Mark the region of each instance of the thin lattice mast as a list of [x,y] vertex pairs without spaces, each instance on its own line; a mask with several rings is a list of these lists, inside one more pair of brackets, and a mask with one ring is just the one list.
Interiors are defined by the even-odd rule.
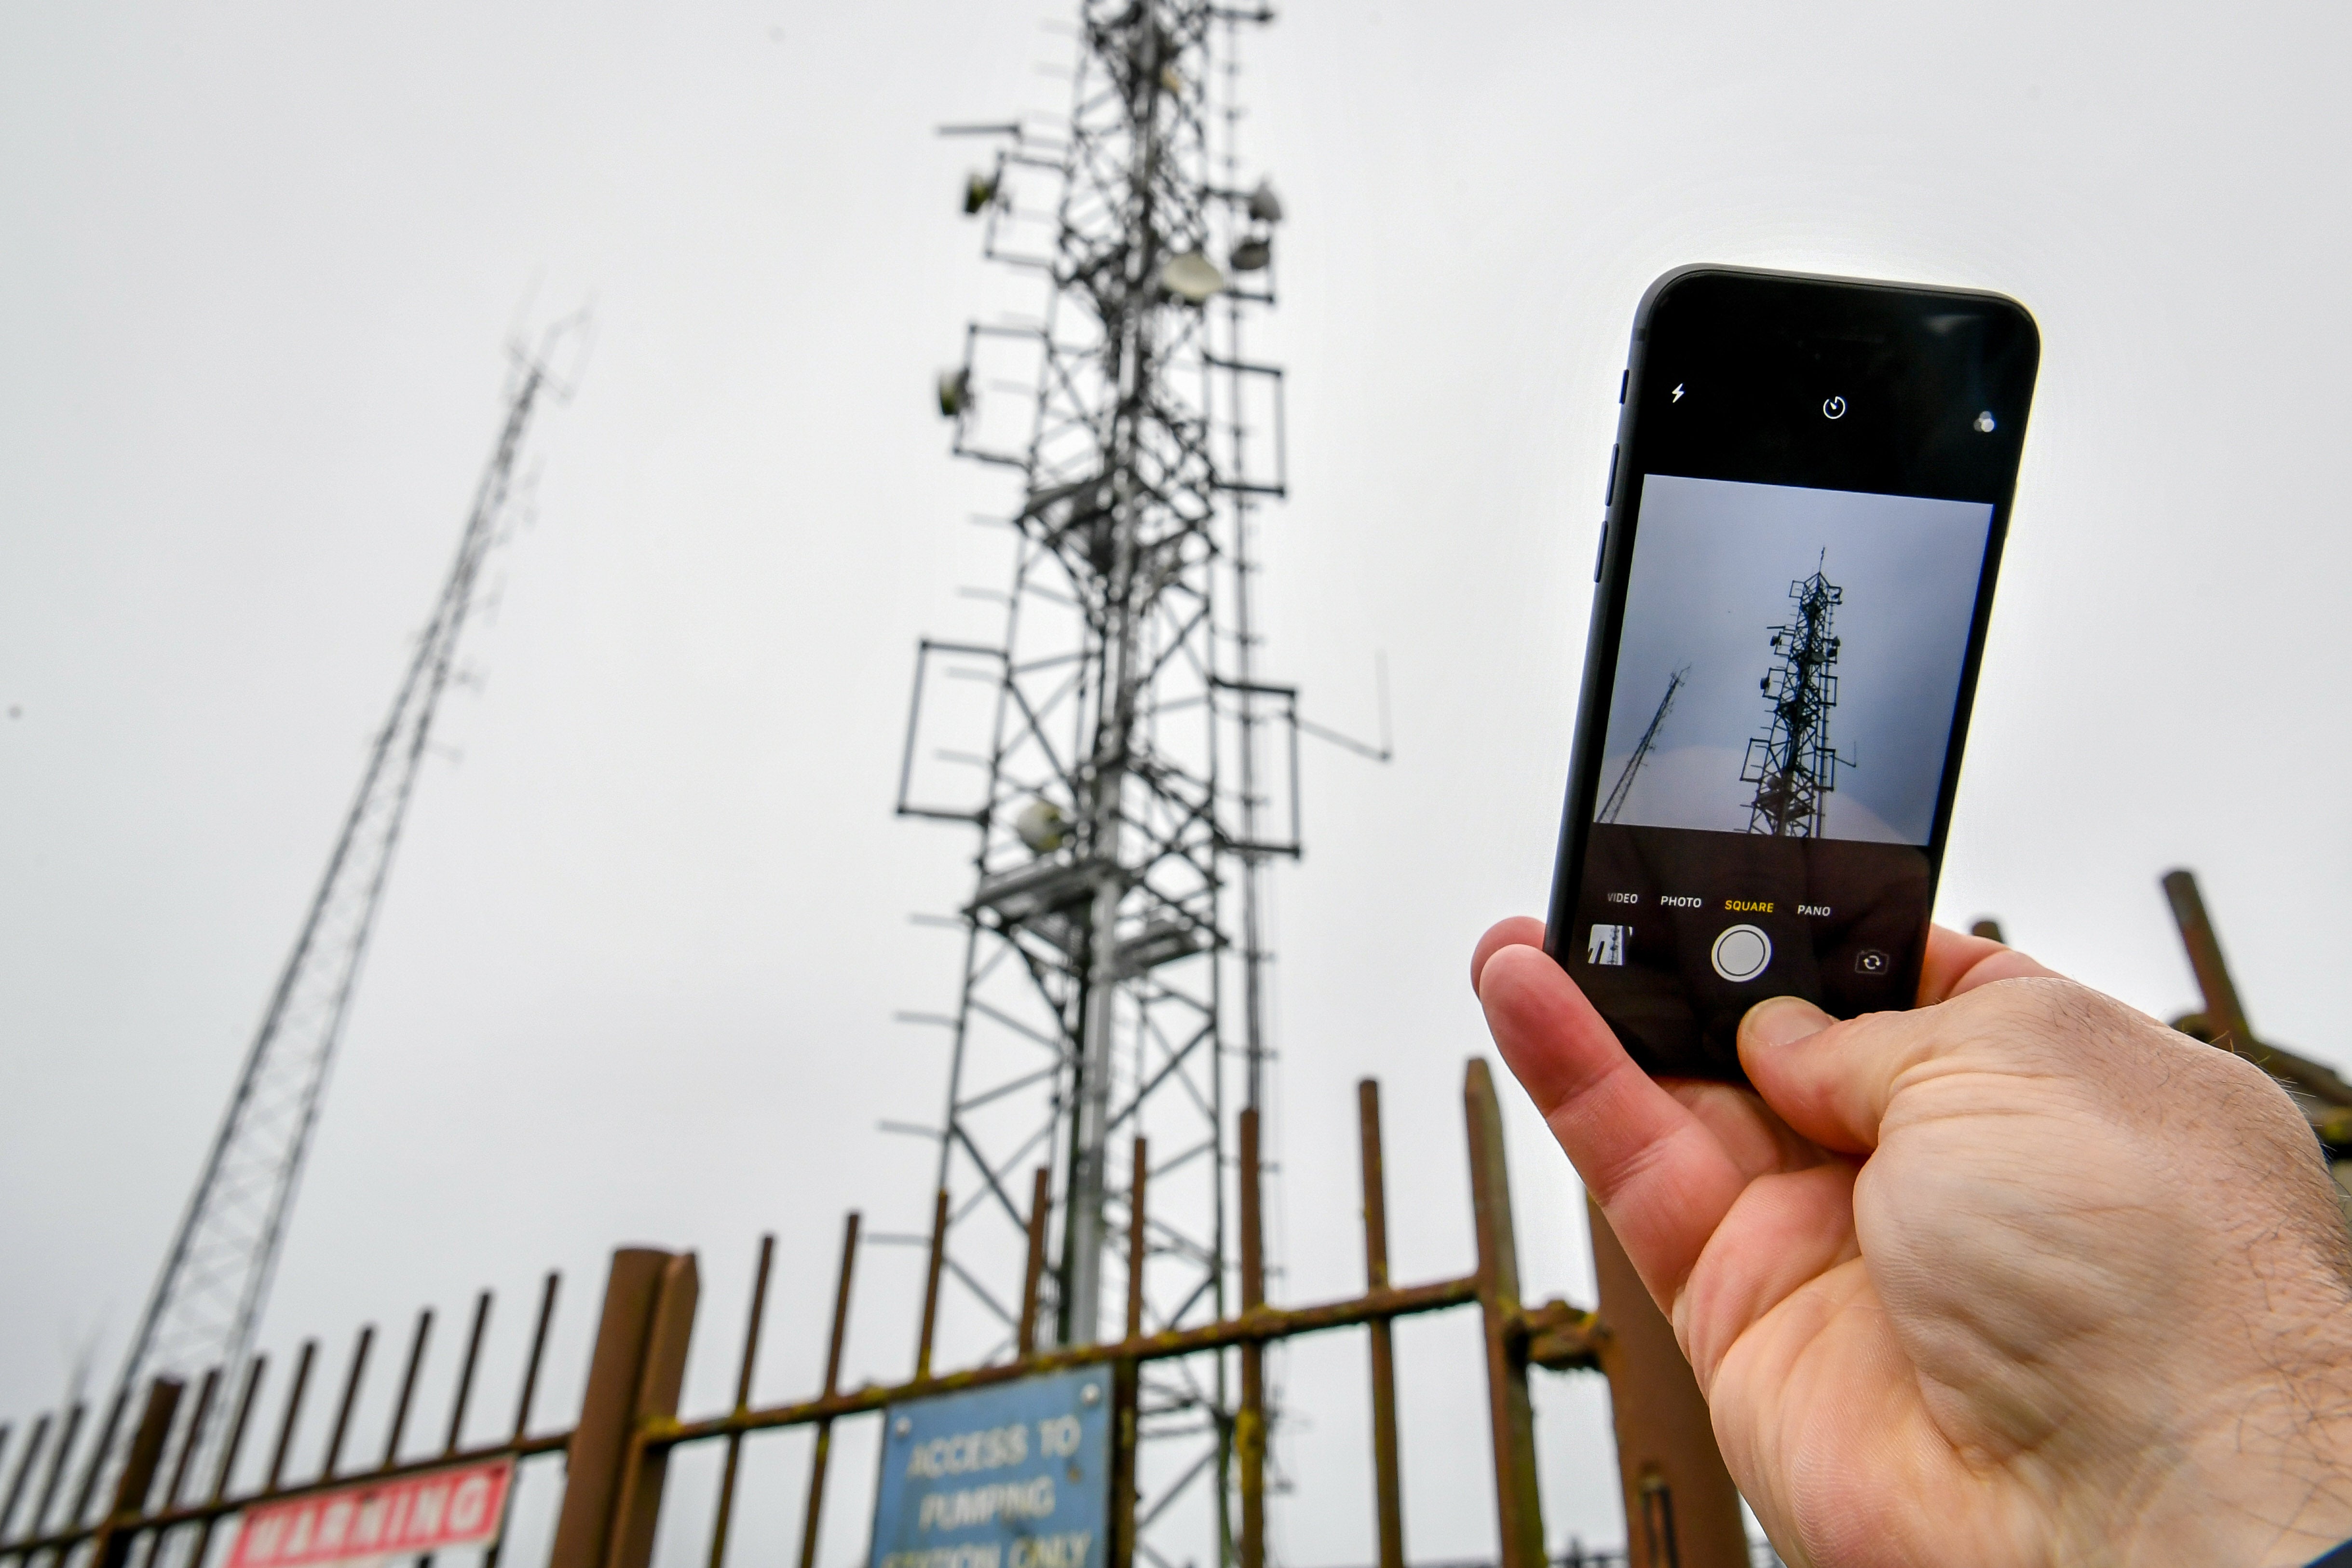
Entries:
[[[940,1331],[964,1358],[1005,1353],[1019,1341],[1032,1171],[1047,1169],[1054,1228],[1039,1337],[1079,1343],[1122,1331],[1128,1148],[1138,1134],[1150,1140],[1150,1220],[1142,1296],[1146,1329],[1202,1321],[1236,1305],[1233,1160],[1237,1114],[1268,1101],[1261,868],[1297,852],[1297,733],[1296,690],[1262,680],[1249,595],[1253,507],[1284,492],[1279,371],[1243,353],[1243,324],[1272,299],[1278,199],[1211,135],[1233,128],[1233,47],[1240,26],[1266,18],[1192,0],[1081,0],[1073,110],[1066,121],[949,129],[1002,138],[993,163],[966,182],[964,209],[985,223],[985,252],[1046,283],[1039,318],[970,327],[963,363],[939,377],[939,407],[956,423],[955,451],[1017,472],[1011,586],[999,642],[922,644],[898,810],[977,825],[972,891],[958,918],[966,952],[953,1038],[936,1176],[948,1199]],[[1188,1497],[1217,1511],[1234,1408],[1226,1371],[1171,1365],[1146,1376],[1141,1424],[1146,1446],[1144,1516]],[[950,748],[934,744],[960,680],[986,697]],[[969,763],[964,805],[949,794],[940,757]]]
[[1825,579],[1825,552],[1813,574],[1791,584],[1788,594],[1796,607],[1791,622],[1769,627],[1774,661],[1759,682],[1759,692],[1772,709],[1762,733],[1749,740],[1740,779],[1756,784],[1748,832],[1782,837],[1821,837],[1828,794],[1834,792],[1840,762],[1829,734],[1830,710],[1836,705],[1841,639],[1833,633],[1833,616],[1843,599],[1843,588]]
[[515,351],[514,376],[496,447],[478,484],[452,565],[367,762],[360,787],[236,1080],[227,1107],[125,1358],[117,1392],[131,1391],[154,1375],[189,1376],[219,1366],[232,1378],[250,1352],[387,874],[486,556],[494,542],[527,426],[548,382],[545,357]]
[[1634,779],[1650,754],[1664,721],[1681,687],[1688,678],[1689,667],[1685,666],[1673,672],[1662,700],[1598,814],[1596,821],[1614,824],[1627,799]]

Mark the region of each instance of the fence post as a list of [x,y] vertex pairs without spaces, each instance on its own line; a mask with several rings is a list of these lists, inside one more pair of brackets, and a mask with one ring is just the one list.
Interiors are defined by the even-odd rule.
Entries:
[[[842,1258],[823,1392],[828,1399],[837,1392],[861,1224],[861,1215],[854,1210],[845,1216]],[[828,1418],[816,1423],[804,1515],[799,1568],[815,1568],[829,1458],[832,1420]]]
[[621,1248],[614,1252],[579,1421],[568,1446],[566,1485],[549,1568],[647,1568],[666,1470],[667,1447],[646,1448],[640,1430],[645,1420],[675,1416],[699,1289],[695,1257],[647,1248]]
[[1716,1444],[1706,1405],[1675,1337],[1600,1210],[1587,1199],[1601,1320],[1611,1331],[1599,1348],[1601,1365],[1609,1382],[1627,1527],[1630,1568],[1746,1568],[1750,1560],[1739,1496]]
[[184,1384],[173,1379],[157,1378],[151,1384],[145,1405],[120,1477],[111,1508],[95,1534],[88,1562],[94,1568],[123,1568],[135,1537],[135,1523],[146,1514],[152,1488],[170,1434]]
[[1514,1231],[1499,1110],[1490,1072],[1483,1058],[1472,1058],[1465,1074],[1465,1094],[1477,1248],[1478,1294],[1485,1331],[1498,1524],[1498,1568],[1547,1568],[1536,1467],[1524,1334],[1517,1331],[1520,1307]]
[[950,1220],[950,1193],[943,1187],[936,1193],[933,1226],[929,1237],[925,1291],[922,1307],[914,1381],[920,1384],[930,1379],[933,1346],[945,1255],[945,1233]]
[[[1265,1466],[1267,1438],[1264,1393],[1264,1342],[1251,1340],[1241,1346],[1241,1403],[1234,1424],[1232,1447],[1238,1463],[1242,1528],[1237,1559],[1238,1568],[1265,1568]],[[1265,1304],[1260,1131],[1259,1111],[1254,1107],[1242,1110],[1238,1124],[1241,1289],[1240,1302],[1244,1318]]]
[[[1108,1549],[1106,1560],[1110,1568],[1132,1568],[1136,1559],[1138,1519],[1137,1446],[1140,1393],[1140,1363],[1128,1357],[1112,1366],[1112,1502]],[[1124,1338],[1130,1342],[1143,1334],[1145,1308],[1144,1274],[1148,1254],[1148,1141],[1139,1135],[1133,1140],[1129,1194],[1128,1265]]]
[[[1374,1319],[1368,1326],[1376,1512],[1380,1568],[1405,1568],[1401,1504],[1401,1477],[1391,1325],[1388,1319]],[[1390,1288],[1385,1205],[1385,1185],[1378,1081],[1369,1078],[1359,1081],[1360,1135],[1367,1292]]]

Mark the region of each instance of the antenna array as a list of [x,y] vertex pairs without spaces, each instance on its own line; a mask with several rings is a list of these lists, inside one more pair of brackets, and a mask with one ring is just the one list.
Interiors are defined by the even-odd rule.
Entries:
[[[950,128],[998,139],[994,161],[965,182],[964,210],[983,222],[985,254],[1045,284],[1041,319],[969,327],[963,361],[937,383],[957,453],[1017,474],[1011,586],[997,641],[921,645],[898,809],[977,827],[962,980],[953,1014],[947,1100],[936,1135],[940,1265],[948,1280],[939,1327],[974,1356],[1101,1337],[1109,1287],[1128,1282],[1147,1331],[1227,1314],[1236,1305],[1241,1117],[1268,1101],[1264,867],[1298,853],[1297,691],[1260,679],[1252,599],[1254,510],[1284,491],[1280,370],[1244,354],[1244,324],[1273,299],[1279,201],[1266,183],[1244,184],[1233,151],[1234,44],[1240,26],[1266,17],[1192,0],[1082,0],[1073,108],[1063,123]],[[1229,1553],[1228,1476],[1239,1407],[1226,1359],[1148,1373],[1140,1400],[1142,1521],[1213,1511]],[[1129,1276],[1126,1172],[1136,1139],[1147,1139],[1150,1215],[1139,1282]],[[1037,1197],[1051,1259],[1024,1279]],[[937,743],[961,695],[966,723],[953,748]]]
[[1834,611],[1843,602],[1843,590],[1817,569],[1813,574],[1790,584],[1790,595],[1797,610],[1792,622],[1770,627],[1775,662],[1759,681],[1759,692],[1772,708],[1763,733],[1750,739],[1741,773],[1742,783],[1755,783],[1748,833],[1819,838],[1822,833],[1827,794],[1834,792],[1839,758],[1829,737],[1829,711],[1837,702],[1837,677],[1833,672],[1842,644],[1833,632]]

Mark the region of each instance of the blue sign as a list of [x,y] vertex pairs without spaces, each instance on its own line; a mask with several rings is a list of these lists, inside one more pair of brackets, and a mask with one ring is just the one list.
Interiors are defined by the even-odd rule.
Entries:
[[887,1406],[870,1568],[1105,1568],[1110,1477],[1110,1370],[1093,1366]]

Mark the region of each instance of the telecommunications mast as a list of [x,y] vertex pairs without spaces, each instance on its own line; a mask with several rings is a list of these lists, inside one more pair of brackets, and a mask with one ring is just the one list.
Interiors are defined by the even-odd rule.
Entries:
[[[401,829],[486,556],[496,541],[520,447],[541,394],[551,389],[544,358],[517,350],[502,428],[466,521],[455,560],[384,723],[374,740],[357,794],[247,1058],[186,1209],[126,1355],[99,1451],[113,1447],[116,1426],[138,1386],[159,1374],[184,1379],[217,1367],[229,1385],[250,1352],[344,1021]],[[551,351],[564,329],[559,326],[542,346]]]
[[1822,837],[1827,795],[1834,791],[1840,758],[1829,738],[1829,710],[1836,704],[1838,677],[1833,673],[1842,640],[1833,634],[1834,612],[1843,602],[1843,588],[1828,582],[1819,564],[1814,574],[1790,584],[1789,595],[1797,611],[1791,623],[1769,627],[1774,661],[1759,682],[1759,693],[1772,707],[1763,732],[1749,741],[1741,773],[1741,782],[1756,784],[1748,832],[1782,837]]
[[1681,687],[1686,682],[1690,668],[1685,665],[1672,673],[1663,698],[1595,818],[1601,823],[1615,824],[1629,797],[1633,782],[1653,751],[1659,733]]
[[[952,926],[965,932],[962,984],[952,1015],[946,1106],[936,1127],[942,1284],[938,1332],[975,1360],[1036,1342],[1082,1343],[1124,1333],[1129,1154],[1147,1137],[1149,1203],[1141,1301],[1146,1331],[1204,1321],[1239,1307],[1241,1229],[1255,1208],[1241,1142],[1268,1101],[1263,876],[1267,860],[1297,855],[1297,691],[1260,679],[1252,601],[1255,508],[1285,492],[1280,370],[1244,353],[1244,326],[1272,300],[1281,204],[1266,182],[1244,175],[1232,148],[1238,33],[1269,16],[1193,0],[1081,0],[1072,105],[1066,119],[947,129],[996,139],[994,158],[965,184],[963,209],[983,223],[985,254],[1043,282],[1040,315],[968,327],[963,361],[937,382],[957,453],[1016,474],[1003,626],[991,641],[921,644],[898,810],[977,826],[971,890]],[[1144,1520],[1169,1510],[1226,1526],[1227,1485],[1240,1408],[1229,1357],[1146,1371],[1140,1409]],[[1051,1211],[1043,1278],[1026,1279],[1027,1226],[1038,1190]]]

